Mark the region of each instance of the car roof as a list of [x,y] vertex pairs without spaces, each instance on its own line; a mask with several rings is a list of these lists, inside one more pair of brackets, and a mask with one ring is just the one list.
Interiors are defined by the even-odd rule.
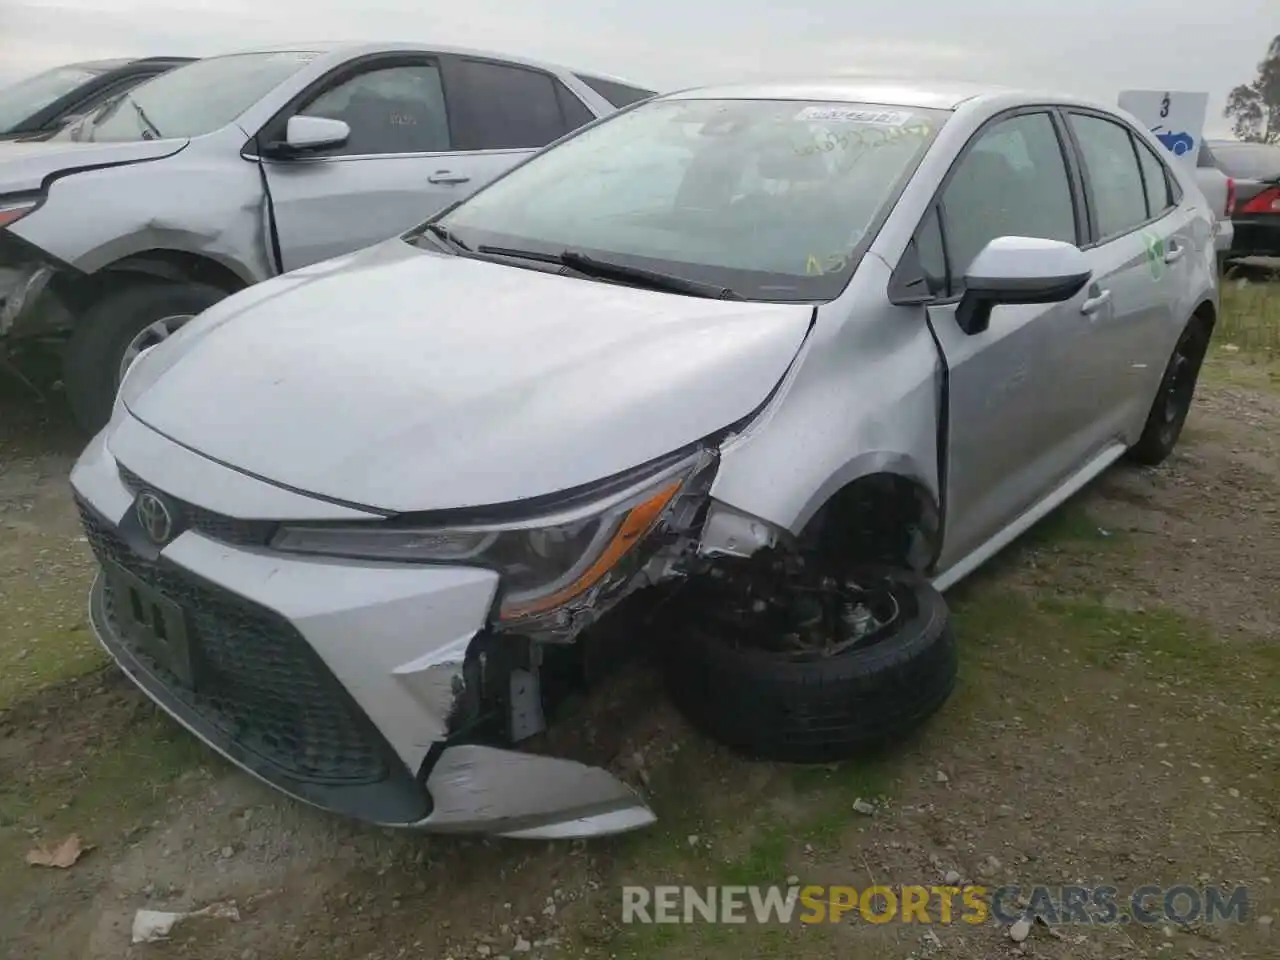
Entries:
[[89,61],[84,61],[66,64],[65,68],[91,71],[97,73],[104,73],[127,65],[132,62],[132,58],[117,58]]
[[102,74],[136,65],[149,63],[178,65],[192,61],[196,58],[181,56],[150,56],[141,58],[135,57],[117,58],[89,61],[84,61],[67,64],[66,68],[91,71],[98,74]]
[[[344,59],[371,54],[400,52],[401,51],[448,54],[499,60],[558,73],[587,73],[558,63],[536,60],[499,51],[423,42],[361,41],[335,41],[331,40],[275,44],[268,46],[238,50],[224,55],[304,52]],[[589,72],[592,77],[634,85],[634,81],[614,77],[596,72]]]
[[1028,102],[1051,102],[1115,111],[1117,107],[1061,93],[945,79],[930,80],[884,76],[831,76],[808,79],[792,79],[721,85],[686,89],[666,96],[677,99],[784,99],[866,103],[925,109],[954,110],[965,102],[977,99],[1024,100]]

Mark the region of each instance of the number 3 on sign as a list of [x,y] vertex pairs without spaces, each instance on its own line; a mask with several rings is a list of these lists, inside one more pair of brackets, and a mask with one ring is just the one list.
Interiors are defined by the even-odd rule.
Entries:
[[1166,92],[1161,101],[1160,113],[1159,114],[1162,119],[1168,117],[1171,104],[1169,93]]

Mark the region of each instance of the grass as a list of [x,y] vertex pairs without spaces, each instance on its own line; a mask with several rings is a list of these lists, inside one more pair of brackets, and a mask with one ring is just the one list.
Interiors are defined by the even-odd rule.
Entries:
[[1280,390],[1280,282],[1267,283],[1228,275],[1221,285],[1221,316],[1214,334],[1214,347],[1203,374],[1211,381],[1249,389]]
[[[1171,689],[1188,691],[1191,698],[1222,699],[1233,712],[1196,722],[1197,755],[1213,757],[1217,773],[1233,783],[1261,775],[1260,790],[1280,796],[1280,771],[1269,769],[1256,741],[1244,738],[1238,719],[1264,720],[1273,706],[1273,691],[1280,688],[1280,647],[1222,642],[1205,623],[1159,608],[1146,612],[1112,609],[1103,602],[1072,595],[1025,594],[1008,590],[1001,578],[988,575],[958,590],[953,605],[957,633],[963,637],[964,682],[952,710],[993,718],[1017,711],[1037,724],[1066,724],[1089,729],[1097,736],[1112,736],[1116,723],[1132,723],[1135,716],[1153,729],[1175,731],[1186,722],[1187,699],[1168,696]],[[861,876],[857,852],[865,842],[850,832],[861,826],[884,837],[881,820],[863,820],[849,811],[852,800],[892,798],[894,782],[919,773],[920,761],[908,752],[869,764],[843,764],[833,768],[798,768],[771,784],[769,795],[792,792],[803,812],[783,816],[760,798],[743,810],[728,796],[721,803],[736,812],[707,837],[717,848],[735,834],[749,833],[752,839],[743,852],[727,862],[713,862],[699,852],[678,848],[664,860],[661,879],[639,862],[630,863],[627,882],[641,884],[783,884],[790,873],[810,883],[810,859]],[[726,958],[739,955],[747,943],[755,956],[828,956],[844,933],[833,927],[732,927],[696,924],[621,926],[607,948],[617,957]],[[940,716],[925,733],[927,753],[946,758],[950,734]],[[1065,528],[1088,528],[1068,507]],[[1087,539],[1075,542],[1083,557],[1093,549]],[[1107,689],[1120,691],[1120,703],[1111,704]],[[1044,651],[1058,659],[1046,670]]]
[[0,641],[0,709],[29,697],[43,689],[86,675],[100,668],[107,662],[107,658],[84,625],[33,631],[13,629],[5,630],[0,619],[0,632],[5,636]]

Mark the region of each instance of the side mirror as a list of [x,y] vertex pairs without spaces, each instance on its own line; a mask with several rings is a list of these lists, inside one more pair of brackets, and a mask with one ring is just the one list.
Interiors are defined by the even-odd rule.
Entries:
[[280,152],[287,154],[303,153],[307,151],[342,145],[349,139],[351,132],[349,125],[343,121],[329,118],[300,115],[295,115],[287,121],[285,140],[275,145]]
[[957,323],[966,334],[980,333],[988,328],[992,307],[999,305],[1040,304],[1063,302],[1075,296],[1090,280],[1092,272],[1084,253],[1073,244],[1052,240],[1012,236],[994,238],[976,256],[965,275],[965,290],[956,312]]

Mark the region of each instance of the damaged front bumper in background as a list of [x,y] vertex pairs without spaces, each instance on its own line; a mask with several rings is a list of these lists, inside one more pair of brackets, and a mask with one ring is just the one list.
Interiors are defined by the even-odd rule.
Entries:
[[13,331],[34,325],[33,318],[42,294],[55,273],[53,266],[36,263],[30,263],[18,266],[8,266],[0,261],[0,338],[6,337]]
[[[91,594],[90,619],[97,637],[133,681],[177,720],[233,763],[294,797],[327,810],[379,824],[530,838],[586,837],[637,829],[655,821],[643,798],[609,772],[568,760],[505,748],[542,730],[537,678],[540,642],[489,628],[498,594],[498,574],[485,568],[292,555],[269,548],[278,523],[228,515],[213,508],[256,503],[267,516],[352,521],[354,511],[277,488],[219,465],[171,442],[122,412],[82,455],[71,478],[88,538],[102,567]],[[704,504],[707,460],[702,454],[680,466],[688,480],[631,556],[557,614],[531,618],[547,643],[567,642],[602,612],[638,587],[663,577],[690,544],[680,531]],[[476,720],[496,705],[507,712],[501,739]],[[155,505],[156,495],[172,528],[157,538]]]

